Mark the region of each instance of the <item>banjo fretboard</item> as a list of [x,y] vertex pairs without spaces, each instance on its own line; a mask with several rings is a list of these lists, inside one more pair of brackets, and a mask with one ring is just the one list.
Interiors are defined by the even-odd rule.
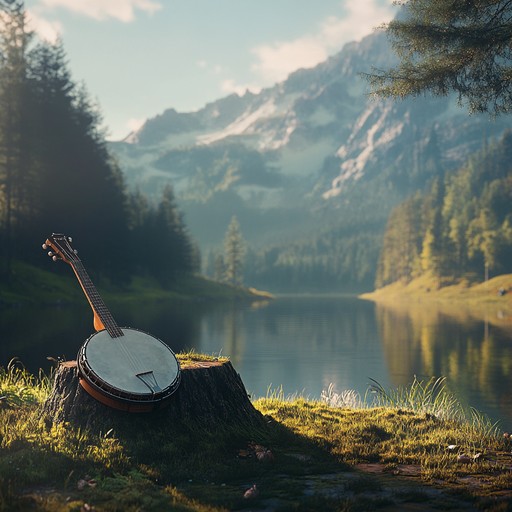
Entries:
[[111,338],[118,338],[124,335],[120,327],[118,326],[90,278],[75,250],[71,246],[71,238],[61,234],[53,234],[46,241],[42,249],[52,248],[55,252],[51,251],[47,254],[55,260],[61,259],[68,263],[72,268],[89,302],[94,314],[95,320],[95,326],[98,330],[105,328]]
[[73,269],[91,306],[101,321],[107,331],[113,339],[124,335],[120,327],[118,326],[109,310],[97,290],[80,260],[77,258],[76,262],[71,263]]

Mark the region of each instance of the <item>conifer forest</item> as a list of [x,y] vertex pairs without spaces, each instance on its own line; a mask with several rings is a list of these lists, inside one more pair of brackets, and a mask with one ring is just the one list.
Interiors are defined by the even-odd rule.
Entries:
[[21,260],[37,265],[48,265],[41,257],[40,245],[51,232],[61,232],[73,237],[87,266],[98,277],[107,276],[112,282],[123,283],[136,274],[145,274],[156,278],[164,285],[170,284],[177,275],[190,272],[197,268],[198,254],[185,226],[170,185],[164,189],[158,203],[150,203],[141,192],[127,190],[119,166],[107,150],[99,109],[90,98],[84,86],[73,82],[62,41],[52,44],[37,40],[27,28],[27,18],[22,2],[11,2],[2,6],[0,42],[0,270],[3,278],[8,279],[12,271],[13,260]]

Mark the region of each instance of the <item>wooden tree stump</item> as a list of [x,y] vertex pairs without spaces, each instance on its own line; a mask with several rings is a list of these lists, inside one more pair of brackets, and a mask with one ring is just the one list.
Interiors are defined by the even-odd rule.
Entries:
[[197,361],[181,363],[181,381],[179,387],[163,408],[147,413],[131,413],[115,410],[101,403],[92,397],[80,386],[76,361],[70,361],[60,364],[56,372],[53,390],[42,408],[47,419],[54,422],[68,422],[79,427],[105,432],[113,427],[118,430],[133,429],[135,424],[141,426],[160,423],[171,430],[182,428],[204,428],[210,431],[220,428],[233,427],[238,429],[251,428],[265,428],[267,423],[262,414],[253,407],[242,380],[229,361]]

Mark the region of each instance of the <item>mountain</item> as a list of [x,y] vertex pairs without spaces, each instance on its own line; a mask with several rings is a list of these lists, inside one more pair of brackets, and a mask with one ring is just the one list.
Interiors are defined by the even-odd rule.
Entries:
[[220,245],[232,215],[237,215],[244,235],[252,249],[261,252],[248,275],[261,284],[276,282],[275,274],[282,270],[278,280],[284,288],[290,283],[290,267],[298,286],[305,283],[300,274],[308,271],[312,282],[322,282],[338,287],[347,284],[368,287],[373,281],[378,253],[387,217],[391,208],[415,191],[424,189],[435,177],[460,165],[489,138],[497,138],[510,124],[507,117],[492,121],[486,116],[470,116],[457,106],[454,98],[420,98],[402,101],[377,101],[368,96],[367,85],[361,74],[375,68],[384,69],[395,61],[384,34],[375,33],[358,42],[345,45],[341,51],[315,67],[294,72],[284,81],[257,94],[231,95],[208,104],[196,112],[181,113],[171,108],[147,122],[123,141],[111,143],[110,148],[119,161],[128,184],[157,199],[166,183],[172,184],[192,235],[197,239],[203,251]]

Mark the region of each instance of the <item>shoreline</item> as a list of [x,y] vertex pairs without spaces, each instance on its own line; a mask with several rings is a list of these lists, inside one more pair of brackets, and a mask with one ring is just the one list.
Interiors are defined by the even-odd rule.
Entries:
[[495,277],[486,282],[473,284],[463,281],[437,287],[432,285],[432,281],[422,278],[414,280],[408,283],[396,282],[371,292],[358,295],[360,299],[374,302],[379,307],[391,309],[418,308],[437,310],[451,316],[458,317],[462,314],[505,328],[512,328],[512,273]]
[[376,302],[404,301],[417,303],[440,302],[438,303],[455,302],[461,305],[490,305],[508,308],[512,308],[512,274],[505,274],[493,278],[485,282],[479,283],[470,283],[464,280],[443,284],[423,278],[418,278],[407,283],[401,282],[396,282],[370,292],[359,294],[359,298]]

